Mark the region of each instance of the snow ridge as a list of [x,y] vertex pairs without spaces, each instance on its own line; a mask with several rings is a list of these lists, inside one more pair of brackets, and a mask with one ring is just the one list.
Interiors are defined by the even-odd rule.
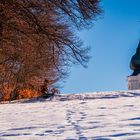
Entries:
[[50,99],[50,100],[55,101],[59,101],[74,100],[80,100],[95,99],[105,99],[105,98],[107,99],[112,98],[127,97],[133,97],[140,96],[140,90],[134,90],[132,91],[120,91],[104,92],[94,92],[88,93],[72,94],[63,94],[57,95]]
[[16,100],[9,102],[10,101],[0,102],[0,104],[11,103],[28,103],[48,101],[62,101],[79,100],[84,100],[101,99],[110,99],[124,97],[136,97],[140,96],[140,90],[128,90],[126,91],[117,91],[95,92],[78,93],[77,95],[77,93],[69,94],[59,94],[52,97],[45,99],[47,98],[41,98],[39,97],[30,99],[26,99]]
[[75,93],[71,94],[59,94],[52,97],[46,99],[44,98],[38,98],[28,99],[24,99],[20,101],[13,101],[12,103],[16,102],[27,103],[39,102],[46,101],[44,102],[49,101],[53,102],[56,101],[64,101],[79,100],[88,100],[103,99],[112,99],[124,97],[137,97],[139,96],[140,98],[140,90],[129,90],[127,91],[118,91],[102,92],[94,92],[74,94]]

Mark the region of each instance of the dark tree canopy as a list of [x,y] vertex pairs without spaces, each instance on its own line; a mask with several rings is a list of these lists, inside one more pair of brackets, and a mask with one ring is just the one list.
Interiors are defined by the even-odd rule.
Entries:
[[99,5],[99,0],[1,0],[0,3],[0,86],[1,90],[5,85],[10,85],[14,90],[16,86],[17,87],[27,87],[31,86],[34,87],[39,88],[42,83],[44,79],[48,79],[51,85],[67,75],[67,71],[72,64],[79,63],[85,66],[89,59],[88,54],[88,48],[84,48],[81,41],[74,33],[76,29],[81,29],[87,27],[89,27],[96,18],[101,12]]

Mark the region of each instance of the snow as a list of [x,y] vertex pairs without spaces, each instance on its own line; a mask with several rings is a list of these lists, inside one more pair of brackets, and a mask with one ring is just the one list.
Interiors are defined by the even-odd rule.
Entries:
[[78,94],[58,95],[51,99],[37,99],[16,101],[11,103],[0,104],[0,140],[116,140],[120,139],[127,140],[133,140],[140,139],[140,91],[115,91],[113,92],[108,92],[88,93]]

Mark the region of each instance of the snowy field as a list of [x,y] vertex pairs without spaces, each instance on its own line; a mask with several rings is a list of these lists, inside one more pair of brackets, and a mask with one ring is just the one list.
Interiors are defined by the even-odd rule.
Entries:
[[119,92],[103,92],[82,94],[70,95],[61,95],[57,96],[50,100],[37,99],[29,100],[25,100],[8,104],[0,104],[0,140],[140,140],[140,91],[125,91]]

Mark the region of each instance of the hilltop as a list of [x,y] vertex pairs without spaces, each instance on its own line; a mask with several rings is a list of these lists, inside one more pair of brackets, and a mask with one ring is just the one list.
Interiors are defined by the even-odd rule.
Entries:
[[31,140],[78,140],[98,140],[121,139],[140,139],[140,113],[140,91],[136,91],[123,91],[101,92],[86,93],[76,94],[64,94],[58,95],[51,99],[37,99],[25,100],[17,101],[6,104],[0,104],[0,140],[24,140],[22,139]]

